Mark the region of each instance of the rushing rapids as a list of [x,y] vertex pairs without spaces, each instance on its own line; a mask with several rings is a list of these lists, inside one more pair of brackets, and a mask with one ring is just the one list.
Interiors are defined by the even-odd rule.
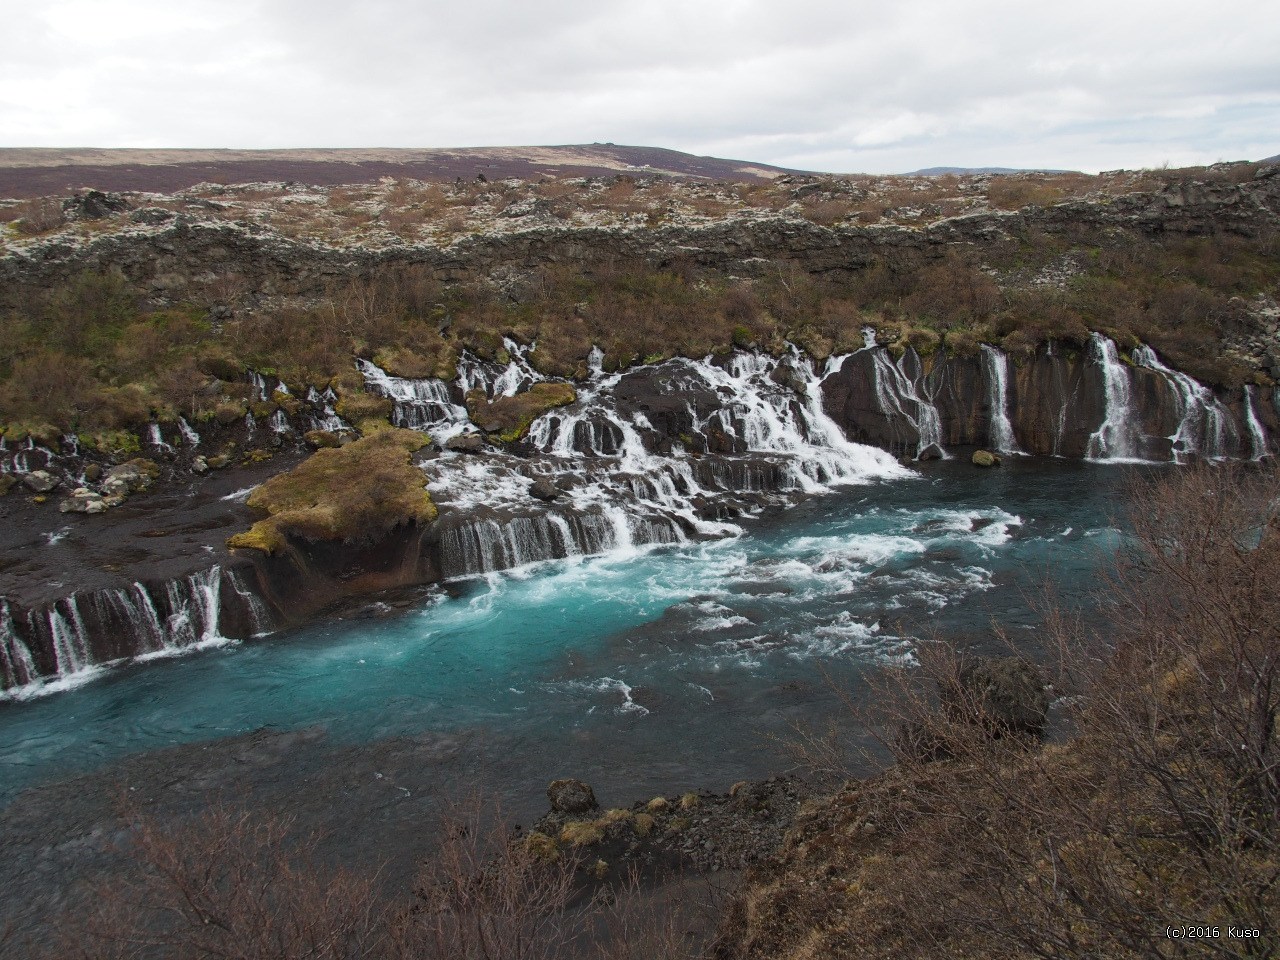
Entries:
[[[430,434],[439,451],[421,462],[425,482],[441,512],[418,546],[429,580],[476,576],[569,557],[630,553],[657,546],[741,536],[750,517],[837,487],[911,478],[905,459],[948,458],[948,447],[983,446],[1001,453],[1048,454],[1114,463],[1269,456],[1277,422],[1276,396],[1249,386],[1233,400],[1168,367],[1145,345],[1123,357],[1114,342],[1095,333],[1084,355],[1051,347],[1016,362],[988,344],[974,357],[919,356],[910,347],[893,354],[868,330],[863,350],[827,359],[820,370],[795,348],[780,357],[744,352],[700,360],[680,358],[606,374],[595,350],[574,402],[533,418],[523,439],[506,445],[490,445],[468,416],[467,393],[494,401],[519,395],[546,379],[528,360],[530,349],[507,339],[503,364],[463,356],[456,381],[396,378],[366,359],[357,362],[367,392],[391,400],[391,423]],[[73,593],[27,611],[0,597],[0,684],[23,695],[79,681],[108,662],[173,653],[257,634],[290,621],[289,598],[272,593],[270,570],[249,578],[225,563],[179,579]],[[311,388],[291,416],[280,408],[258,426],[247,416],[241,428],[247,438],[284,438],[314,429],[347,433],[333,390]],[[62,476],[68,487],[85,482],[77,438],[66,436],[55,450],[27,439],[0,442],[0,472],[24,474],[40,468]],[[181,418],[174,425],[150,424],[143,443],[160,458],[194,457],[204,438]],[[287,385],[251,373],[250,394],[259,400],[289,394]]]

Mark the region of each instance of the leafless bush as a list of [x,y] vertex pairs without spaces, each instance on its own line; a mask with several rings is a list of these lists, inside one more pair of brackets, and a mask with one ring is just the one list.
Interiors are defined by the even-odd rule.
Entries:
[[193,824],[162,824],[147,816],[129,816],[129,842],[135,869],[102,884],[96,894],[92,915],[69,917],[48,957],[106,960],[142,957],[270,960],[362,958],[382,955],[387,941],[385,909],[379,906],[376,877],[323,867],[316,858],[317,837],[292,838],[289,817],[265,816],[218,802]]
[[65,223],[61,201],[54,198],[38,198],[23,201],[3,211],[3,220],[13,221],[17,230],[24,235],[33,236],[41,234],[57,229]]
[[[785,868],[748,889],[731,915],[717,954],[724,957],[804,956],[919,957],[954,955],[1054,958],[1271,957],[1280,949],[1280,744],[1275,727],[1280,704],[1280,601],[1272,582],[1280,563],[1280,476],[1277,471],[1204,466],[1180,470],[1132,491],[1126,546],[1098,592],[1108,627],[1090,634],[1075,617],[1050,607],[1042,632],[1058,659],[1050,673],[1062,716],[1057,735],[1044,745],[1026,737],[996,737],[968,717],[982,704],[966,701],[957,680],[965,658],[942,643],[921,645],[917,668],[889,671],[873,712],[858,710],[855,719],[874,728],[897,763],[878,776],[851,783],[797,827]],[[838,740],[820,735],[795,746],[802,759],[837,770],[846,760]],[[1172,938],[1166,932],[1204,929],[1204,936]]]

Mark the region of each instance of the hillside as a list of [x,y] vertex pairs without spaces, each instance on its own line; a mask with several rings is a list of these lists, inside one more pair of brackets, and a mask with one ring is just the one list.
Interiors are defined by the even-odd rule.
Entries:
[[373,182],[382,177],[448,182],[460,177],[469,181],[482,173],[491,179],[614,175],[624,173],[751,181],[772,178],[790,172],[770,165],[696,156],[668,149],[598,144],[584,145],[434,149],[306,149],[292,150],[0,149],[0,198],[24,199],[65,193],[78,189],[167,193],[186,189],[203,182],[225,184],[289,181],[312,186]]

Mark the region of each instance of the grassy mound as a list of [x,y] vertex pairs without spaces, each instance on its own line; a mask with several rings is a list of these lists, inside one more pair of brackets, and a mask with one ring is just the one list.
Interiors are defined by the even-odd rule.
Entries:
[[482,391],[473,391],[467,395],[467,408],[472,421],[488,433],[497,434],[502,441],[511,442],[523,437],[534,419],[551,409],[574,403],[577,394],[571,384],[561,382],[536,383],[523,393],[489,402]]
[[321,450],[289,472],[273,477],[254,491],[246,502],[252,507],[268,511],[269,516],[226,541],[229,547],[259,549],[271,555],[284,547],[287,535],[312,540],[357,540],[385,532],[402,523],[433,521],[438,513],[424,485],[424,476],[411,462],[411,454],[431,442],[427,435],[408,430],[386,429],[342,447]]

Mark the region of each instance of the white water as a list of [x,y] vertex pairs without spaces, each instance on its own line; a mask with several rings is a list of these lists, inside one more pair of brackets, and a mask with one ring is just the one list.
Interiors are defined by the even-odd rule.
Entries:
[[169,452],[173,452],[174,448],[164,440],[159,423],[154,421],[149,424],[148,433],[148,442],[158,449]]
[[891,358],[887,350],[877,346],[874,331],[867,327],[864,331],[865,350],[872,351],[877,399],[882,412],[891,419],[897,417],[909,423],[918,435],[916,454],[917,459],[932,449],[945,460],[950,458],[942,444],[941,419],[932,398],[922,393],[923,384],[918,386]]
[[179,417],[178,423],[180,432],[185,442],[193,446],[198,446],[201,441],[201,437],[187,422],[185,418]]
[[1173,444],[1173,455],[1175,462],[1182,463],[1189,456],[1199,455],[1210,459],[1222,459],[1229,455],[1229,445],[1238,439],[1232,417],[1212,391],[1189,376],[1164,365],[1150,347],[1143,345],[1133,351],[1134,364],[1156,371],[1161,374],[1172,391],[1179,413],[1179,427],[1169,438]]
[[143,660],[180,655],[190,651],[237,642],[224,636],[219,628],[222,613],[220,593],[225,581],[241,599],[257,635],[269,629],[269,619],[260,599],[242,582],[237,571],[215,566],[166,583],[161,596],[155,598],[143,583],[62,598],[44,612],[43,618],[28,614],[27,632],[48,642],[56,658],[56,675],[39,676],[29,650],[13,622],[8,604],[0,600],[0,668],[9,687],[2,696],[20,699],[66,689],[85,681],[116,661],[95,658],[85,623],[87,617],[106,630],[120,631],[128,637],[134,660]]
[[984,344],[981,346],[990,414],[990,445],[998,454],[1021,454],[1008,412],[1008,357],[1001,351]]
[[1098,333],[1092,333],[1091,340],[1095,362],[1102,366],[1105,396],[1105,417],[1097,431],[1088,439],[1085,457],[1092,460],[1137,461],[1139,457],[1137,438],[1139,423],[1132,401],[1132,394],[1128,371],[1119,359],[1114,342]]
[[[720,366],[708,360],[676,359],[655,367],[605,375],[598,349],[589,358],[590,379],[577,385],[578,401],[534,420],[526,441],[545,456],[533,463],[501,454],[444,457],[424,464],[431,492],[442,509],[441,539],[446,575],[482,574],[558,558],[605,553],[630,553],[656,545],[741,534],[741,525],[715,515],[717,502],[752,494],[780,503],[799,494],[819,493],[832,486],[909,475],[888,453],[848,441],[822,408],[821,380],[797,351],[787,359],[805,390],[798,394],[771,379],[780,361],[771,357],[737,353]],[[708,447],[714,434],[732,443],[735,453],[696,458],[681,442],[672,442],[670,452],[656,453],[661,438],[644,412],[619,403],[616,394],[630,376],[647,377],[654,373],[660,401],[684,408],[688,440]],[[462,388],[491,390],[493,396],[545,379],[528,365],[518,344],[506,343],[513,359],[500,371],[469,359],[460,364]],[[374,369],[363,368],[371,388],[404,404],[436,404],[433,421],[456,431],[465,410],[419,399],[429,394],[420,381],[397,381]],[[529,484],[538,475],[559,479],[568,490],[547,506],[530,499]],[[757,512],[760,502],[737,500],[729,512]],[[451,526],[448,514],[463,514],[472,519]],[[839,358],[828,364],[827,375],[839,368]]]
[[308,390],[307,401],[311,406],[320,408],[321,412],[310,416],[310,429],[337,432],[349,430],[350,426],[341,418],[337,414],[334,407],[337,398],[331,389],[326,389],[322,394],[313,387]]
[[1268,454],[1268,450],[1265,432],[1257,416],[1253,400],[1253,385],[1245,385],[1244,390],[1244,404],[1246,416],[1246,424],[1250,439],[1250,458],[1255,461],[1260,460]]
[[468,421],[466,408],[452,402],[448,385],[439,379],[409,379],[393,377],[371,362],[360,359],[357,366],[365,379],[366,388],[369,392],[393,400],[392,422],[397,426],[429,433],[437,443],[442,443],[458,431],[460,425]]
[[33,682],[37,676],[37,670],[29,649],[18,635],[8,603],[0,599],[0,678],[10,687],[19,687]]

